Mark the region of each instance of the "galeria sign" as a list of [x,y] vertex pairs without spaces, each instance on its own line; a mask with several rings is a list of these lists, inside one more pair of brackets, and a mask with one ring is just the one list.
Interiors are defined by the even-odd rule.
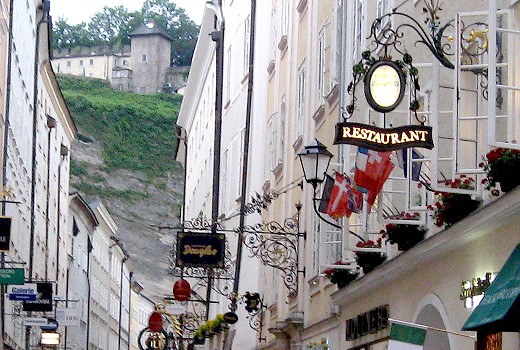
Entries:
[[345,122],[336,124],[336,130],[334,144],[350,144],[381,152],[403,149],[413,147],[417,147],[431,149],[434,147],[432,135],[432,128],[428,126],[418,125],[408,125],[391,128],[380,128],[372,125],[350,122]]

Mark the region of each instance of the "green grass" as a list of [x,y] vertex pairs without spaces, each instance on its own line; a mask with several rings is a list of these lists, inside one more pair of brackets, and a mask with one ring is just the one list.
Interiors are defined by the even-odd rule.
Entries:
[[[175,124],[182,100],[182,96],[166,94],[142,95],[126,92],[121,92],[113,90],[106,81],[99,79],[58,75],[58,81],[72,116],[78,127],[82,139],[94,138],[100,142],[102,149],[102,155],[108,170],[121,168],[136,171],[141,171],[151,178],[164,175],[171,171],[178,171],[178,165],[173,159],[174,150],[177,145],[177,140],[175,136]],[[81,172],[81,168],[75,170]]]

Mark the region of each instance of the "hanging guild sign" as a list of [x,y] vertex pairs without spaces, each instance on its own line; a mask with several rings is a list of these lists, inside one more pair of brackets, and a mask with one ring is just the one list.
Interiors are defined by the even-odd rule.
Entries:
[[0,251],[6,252],[10,250],[10,246],[11,226],[11,218],[9,217],[0,217]]
[[187,301],[189,298],[191,294],[191,287],[188,281],[187,281],[183,279],[179,279],[174,283],[173,288],[173,294],[175,299],[179,301]]
[[381,128],[366,124],[350,122],[344,122],[336,124],[334,144],[349,144],[358,146],[377,151],[384,152],[403,149],[413,147],[432,149],[434,147],[431,127],[420,125],[408,125],[391,128]]
[[224,268],[225,240],[225,234],[194,233],[192,232],[179,232],[177,236],[176,257],[176,265],[179,267],[203,267]]
[[53,292],[52,283],[48,283],[42,282],[42,283],[36,283],[37,291],[36,299],[31,301],[23,301],[23,311],[53,311]]
[[371,66],[365,76],[364,85],[365,96],[369,105],[375,110],[379,112],[386,113],[394,110],[401,102],[404,96],[406,82],[404,72],[395,61],[383,60],[377,62]]

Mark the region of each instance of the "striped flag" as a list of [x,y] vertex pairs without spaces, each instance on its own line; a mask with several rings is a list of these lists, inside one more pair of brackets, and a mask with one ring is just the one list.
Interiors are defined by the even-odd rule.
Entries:
[[418,325],[414,325],[412,326],[393,322],[391,327],[390,334],[390,339],[388,345],[388,350],[422,350],[425,341],[426,333],[426,327],[421,327]]

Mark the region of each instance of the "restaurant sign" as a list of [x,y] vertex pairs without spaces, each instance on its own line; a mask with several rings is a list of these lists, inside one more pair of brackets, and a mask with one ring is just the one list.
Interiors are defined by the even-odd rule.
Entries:
[[225,242],[225,234],[196,233],[192,232],[179,232],[177,236],[176,259],[176,265],[179,267],[203,267],[224,268]]
[[346,340],[349,341],[359,338],[368,334],[375,333],[388,327],[389,323],[388,319],[389,317],[389,305],[383,305],[370,310],[361,314],[357,315],[357,317],[346,320]]
[[413,147],[417,147],[431,149],[434,147],[431,127],[420,125],[408,125],[391,128],[381,128],[366,124],[351,122],[343,122],[336,125],[334,144],[350,144],[369,149],[383,152],[408,148]]

